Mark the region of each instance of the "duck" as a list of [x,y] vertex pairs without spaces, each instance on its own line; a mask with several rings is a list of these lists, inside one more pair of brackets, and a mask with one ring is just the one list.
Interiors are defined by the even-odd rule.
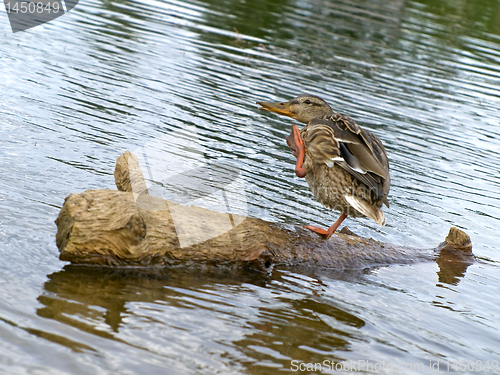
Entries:
[[302,94],[286,102],[257,102],[261,109],[291,118],[306,125],[299,130],[297,124],[292,124],[291,134],[287,137],[286,142],[296,158],[295,171],[296,176],[305,179],[317,200],[323,205],[340,213],[338,220],[327,229],[311,225],[304,227],[329,239],[347,217],[368,217],[383,227],[385,220],[382,205],[389,207],[388,195],[390,187],[389,163],[386,151],[380,139],[373,133],[361,127],[350,116],[334,112],[327,102],[318,96],[310,94]]

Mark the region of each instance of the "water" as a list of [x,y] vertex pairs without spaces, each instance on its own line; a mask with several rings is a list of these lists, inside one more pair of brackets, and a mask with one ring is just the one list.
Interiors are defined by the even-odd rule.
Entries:
[[[274,1],[100,2],[89,0],[50,24],[12,35],[5,15],[0,18],[0,117],[0,257],[0,372],[7,374],[186,374],[237,373],[260,374],[293,373],[298,362],[340,364],[346,373],[349,365],[365,361],[364,373],[390,373],[387,363],[408,374],[431,373],[439,361],[439,371],[500,373],[492,364],[500,359],[498,298],[500,286],[497,230],[500,225],[500,93],[500,4],[496,1]],[[168,270],[149,273],[73,268],[58,260],[54,221],[67,195],[89,189],[114,187],[113,171],[116,158],[125,150],[153,144],[157,153],[168,152],[169,145],[156,141],[166,136],[190,137],[193,125],[202,152],[210,162],[229,161],[242,170],[249,215],[283,223],[328,225],[337,217],[314,200],[304,181],[294,177],[292,156],[285,143],[291,120],[257,110],[256,101],[288,99],[302,92],[314,92],[379,136],[389,152],[392,185],[384,228],[364,219],[345,221],[353,232],[387,242],[430,248],[442,241],[450,226],[458,226],[471,236],[477,261],[454,278],[441,277],[436,263],[389,267],[367,272],[301,274],[277,269],[267,281],[258,276],[233,276],[222,272],[204,275]],[[451,367],[459,360],[470,361],[466,370]]]

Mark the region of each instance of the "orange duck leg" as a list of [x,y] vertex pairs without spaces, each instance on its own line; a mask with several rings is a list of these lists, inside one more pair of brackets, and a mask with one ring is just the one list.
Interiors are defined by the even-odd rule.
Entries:
[[293,154],[297,159],[295,170],[296,175],[300,178],[305,177],[307,173],[303,167],[302,167],[304,159],[305,153],[305,147],[298,128],[294,123],[292,126],[292,132],[286,139],[288,147],[294,151]]
[[328,230],[315,226],[305,226],[305,228],[315,232],[321,235],[325,235],[327,239],[331,237],[341,224],[347,217],[346,213],[342,213],[339,218],[333,225],[328,228]]
[[[287,138],[287,143],[290,148],[294,151],[293,154],[297,159],[295,170],[296,175],[300,178],[305,177],[307,173],[303,167],[303,163],[305,154],[305,148],[298,128],[296,125],[292,125],[292,132]],[[341,224],[345,220],[347,216],[346,214],[342,213],[337,221],[331,226],[327,230],[316,226],[307,225],[305,228],[310,230],[321,235],[326,236],[327,239],[331,237]]]

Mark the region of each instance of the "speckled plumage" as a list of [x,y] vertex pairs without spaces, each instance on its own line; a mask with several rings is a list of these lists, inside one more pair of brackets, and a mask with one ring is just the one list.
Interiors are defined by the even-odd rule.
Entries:
[[371,204],[375,203],[379,209],[382,205],[381,201],[376,202],[370,197],[364,184],[357,180],[353,176],[337,165],[329,167],[325,164],[315,164],[306,160],[305,167],[308,172],[305,179],[317,200],[323,205],[333,210],[340,211],[351,217],[364,217],[365,215],[354,209],[347,201],[345,196],[350,195],[356,195],[360,197]]
[[[342,212],[351,217],[369,217],[382,225],[385,221],[381,208],[383,203],[387,203],[390,181],[388,173],[388,163],[385,151],[381,142],[375,135],[361,128],[348,116],[338,113],[311,120],[300,132],[304,143],[305,153],[303,166],[307,173],[305,178],[312,192],[320,203],[331,209]],[[350,160],[349,158],[356,155],[355,147],[359,147],[361,151],[366,153],[377,160],[376,166],[371,166],[380,174],[384,174],[385,178],[367,169],[365,163],[356,164],[356,159]]]

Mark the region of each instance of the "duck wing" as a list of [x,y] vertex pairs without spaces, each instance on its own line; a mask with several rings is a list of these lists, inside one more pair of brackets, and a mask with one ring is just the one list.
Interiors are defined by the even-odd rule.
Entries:
[[389,163],[385,149],[378,137],[372,133],[360,127],[348,116],[338,113],[320,118],[313,119],[307,126],[302,129],[301,134],[308,154],[315,163],[324,163],[331,167],[336,163],[376,193],[376,197],[388,206],[387,196],[390,188]]

